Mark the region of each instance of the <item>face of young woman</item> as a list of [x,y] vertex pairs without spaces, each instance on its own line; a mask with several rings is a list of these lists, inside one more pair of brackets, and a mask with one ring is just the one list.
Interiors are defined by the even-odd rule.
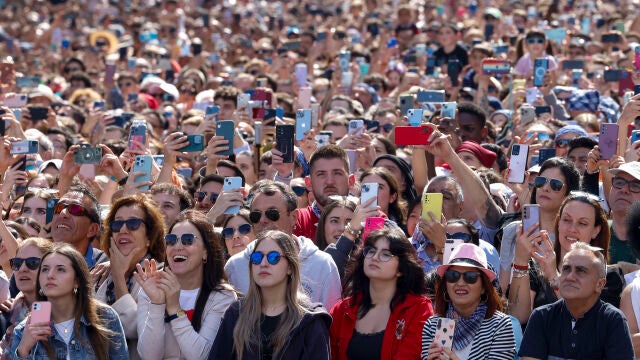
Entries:
[[34,196],[25,201],[22,207],[22,212],[21,216],[34,219],[40,224],[44,224],[46,219],[46,202],[44,199]]
[[570,250],[572,243],[579,242],[590,243],[599,234],[601,227],[595,225],[596,221],[595,209],[591,205],[578,201],[569,201],[564,207],[558,223],[558,232],[561,249],[566,252]]
[[63,255],[55,253],[46,257],[41,264],[41,269],[39,277],[39,283],[45,295],[50,299],[58,299],[66,297],[72,297],[74,288],[77,288],[76,275],[70,259]]
[[[203,270],[204,262],[207,256],[202,236],[194,225],[187,221],[183,221],[174,225],[170,233],[177,235],[178,239],[175,245],[167,246],[167,259],[170,267],[174,274],[181,276],[187,276],[192,274],[195,276],[201,276]],[[183,234],[193,234],[195,237],[193,244],[189,245],[184,245],[181,239]]]
[[342,207],[336,207],[328,214],[324,225],[325,237],[327,244],[329,244],[337,242],[341,235],[343,233],[347,223],[352,219],[353,213],[350,209]]
[[[291,272],[288,262],[282,254],[282,251],[278,245],[273,239],[266,238],[256,247],[255,252],[260,252],[264,255],[261,263],[257,265],[252,263],[252,277],[257,286],[263,289],[268,288],[272,288],[280,286],[286,286],[288,276]],[[280,254],[280,260],[275,264],[269,263],[267,259],[269,253],[274,251]]]
[[[135,251],[134,257],[136,261],[142,258],[146,254],[149,244],[145,223],[141,223],[137,229],[130,229],[125,223],[118,232],[112,231],[112,240],[123,255],[127,256]],[[121,206],[116,212],[114,219],[116,221],[123,221],[137,219],[145,220],[145,212],[139,207],[135,205],[131,206]]]
[[[547,178],[547,182],[543,187],[536,189],[536,203],[540,205],[541,209],[546,211],[557,212],[565,196],[566,188],[566,180],[559,168],[549,168],[539,175],[540,176]],[[550,179],[555,179],[559,180],[564,184],[560,191],[555,191],[551,189],[550,183]]]
[[481,296],[484,292],[481,276],[478,276],[477,280],[472,284],[467,283],[462,275],[466,272],[481,272],[477,268],[460,266],[451,266],[447,270],[458,271],[461,275],[458,280],[454,283],[447,282],[446,285],[447,292],[451,301],[456,308],[475,309],[479,303]]
[[[255,239],[255,235],[253,229],[250,225],[245,219],[240,216],[236,216],[229,220],[225,228],[231,228],[235,230],[231,238],[225,238],[225,245],[230,256],[232,256],[244,250],[249,243]],[[239,230],[241,226],[245,227],[249,224],[249,232],[246,234],[241,234]]]
[[389,205],[395,201],[397,197],[397,194],[390,194],[391,190],[388,183],[384,179],[378,175],[374,174],[371,174],[362,179],[362,183],[379,183],[378,192],[378,204],[381,208],[382,211],[386,214],[388,214]]
[[[23,262],[20,267],[19,270],[14,272],[14,275],[18,289],[24,293],[35,293],[37,274],[38,269],[32,270]],[[27,246],[22,248],[17,252],[16,257],[21,259],[36,258],[41,258],[43,254],[40,251],[36,246]]]
[[385,238],[380,238],[373,244],[371,252],[373,252],[373,256],[369,255],[364,258],[364,273],[371,281],[378,280],[386,281],[395,279],[399,276],[398,269],[399,261],[397,256],[392,256],[386,261],[382,261],[385,257],[384,253],[390,253],[389,247],[390,247],[389,241]]
[[412,208],[408,216],[407,223],[407,231],[409,232],[409,236],[413,236],[413,234],[419,221],[422,214],[422,206],[419,202],[419,204],[415,205],[413,209]]

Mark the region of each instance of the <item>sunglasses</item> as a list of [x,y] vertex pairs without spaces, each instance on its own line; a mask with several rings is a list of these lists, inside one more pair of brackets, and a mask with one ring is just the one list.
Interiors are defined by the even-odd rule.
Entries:
[[379,251],[375,248],[370,246],[363,248],[363,253],[365,258],[369,258],[369,259],[373,258],[376,254],[377,253],[379,253],[379,260],[383,262],[387,262],[391,260],[391,258],[395,256],[396,255],[392,254],[390,250],[386,249],[382,249]]
[[279,263],[282,257],[280,253],[276,251],[271,251],[269,252],[265,255],[264,253],[258,251],[254,251],[251,255],[250,260],[252,264],[256,265],[260,265],[265,257],[266,256],[267,262],[271,265],[275,265]]
[[177,244],[179,238],[183,246],[189,246],[193,245],[194,242],[196,238],[197,237],[193,234],[189,233],[185,233],[180,236],[178,239],[178,235],[174,234],[169,234],[165,235],[165,242],[167,246],[173,246]]
[[527,44],[532,44],[536,43],[541,44],[543,44],[547,41],[543,38],[530,38],[526,39],[526,41]]
[[16,258],[18,257],[10,259],[10,266],[12,270],[18,272],[21,267],[24,262],[29,270],[37,270],[41,262],[41,259],[37,257],[21,258]]
[[140,228],[140,226],[144,223],[146,224],[144,220],[143,219],[135,218],[131,218],[133,219],[121,220],[116,220],[112,221],[109,223],[110,229],[114,232],[120,232],[122,229],[123,225],[126,225],[127,229],[131,231],[134,231]]
[[460,239],[464,241],[465,242],[469,242],[471,239],[471,235],[466,233],[458,232],[457,233],[449,234],[451,233],[446,233],[446,239]]
[[202,202],[204,200],[207,195],[209,195],[209,199],[211,203],[215,203],[220,194],[216,193],[200,192],[202,191],[198,192],[197,191],[194,195],[194,199],[198,202]]
[[[271,221],[278,221],[280,217],[279,211],[276,209],[267,209],[264,213],[267,218]],[[249,217],[252,223],[257,223],[261,220],[263,211],[258,210],[252,210]]]
[[555,145],[560,148],[563,148],[568,146],[570,141],[570,139],[559,139],[555,140]]
[[124,83],[119,83],[118,86],[121,87],[128,87],[133,85],[133,83],[131,82],[122,82]]
[[87,210],[84,206],[76,204],[69,204],[61,202],[58,202],[53,210],[54,214],[60,214],[63,210],[67,209],[68,213],[74,216],[86,216],[93,219],[94,217],[93,213]]
[[557,192],[561,191],[564,186],[563,182],[557,179],[549,179],[545,177],[540,176],[536,176],[534,180],[534,186],[537,188],[542,188],[548,181],[550,186],[550,187],[553,191]]
[[181,88],[180,91],[180,93],[183,93],[191,95],[196,95],[197,93],[196,89],[191,89]]
[[480,272],[476,271],[468,271],[461,273],[455,270],[449,269],[445,271],[444,276],[445,280],[449,283],[455,283],[462,277],[465,283],[470,284],[475,284],[480,276]]
[[613,177],[612,182],[612,186],[617,189],[622,189],[626,184],[627,186],[628,183],[630,192],[635,193],[639,193],[640,191],[640,182],[636,181],[629,181],[623,178],[619,177]]
[[236,231],[240,234],[244,235],[248,234],[251,230],[251,225],[249,224],[242,224],[236,228],[230,227],[224,228],[222,231],[222,235],[224,239],[232,238]]
[[305,194],[307,191],[306,187],[302,186],[291,186],[291,188],[293,191],[297,196],[301,196]]

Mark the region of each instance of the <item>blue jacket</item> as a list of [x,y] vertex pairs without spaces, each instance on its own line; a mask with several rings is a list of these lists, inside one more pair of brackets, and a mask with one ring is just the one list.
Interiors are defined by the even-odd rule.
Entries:
[[[123,329],[117,314],[111,307],[104,305],[98,308],[100,312],[99,316],[103,321],[105,326],[115,334],[110,337],[111,343],[109,349],[109,359],[116,360],[129,359],[129,355]],[[74,332],[69,343],[69,358],[74,359],[96,359],[95,352],[91,347],[87,334],[87,327],[92,325],[83,316],[80,320],[80,334]],[[17,349],[22,337],[27,318],[15,327],[10,352],[9,354],[12,360],[33,359],[37,360],[49,358],[43,345],[40,341],[33,347],[28,357],[22,358],[17,355]],[[53,330],[52,335],[49,339],[57,360],[67,360],[67,346],[62,338],[52,325]]]

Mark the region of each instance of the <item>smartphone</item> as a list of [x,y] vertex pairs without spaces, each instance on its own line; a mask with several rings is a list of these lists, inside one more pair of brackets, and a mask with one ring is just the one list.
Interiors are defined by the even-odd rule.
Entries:
[[607,123],[601,124],[599,139],[599,148],[601,152],[602,159],[608,160],[617,153],[617,141],[619,128],[619,124]]
[[419,126],[422,124],[423,116],[423,109],[409,109],[407,112],[408,121],[411,126]]
[[459,80],[458,78],[462,69],[461,63],[456,59],[452,59],[454,60],[449,60],[447,64],[447,72],[449,79],[450,77],[451,85],[455,87],[459,85]]
[[394,138],[396,146],[423,145],[428,145],[430,136],[433,131],[433,129],[425,124],[424,124],[419,127],[411,126],[399,126],[395,127]]
[[111,85],[114,81],[114,79],[116,71],[116,64],[112,62],[106,62],[105,66],[104,81],[105,82]]
[[620,70],[618,69],[615,69],[611,70],[605,70],[603,74],[603,79],[604,77],[605,82],[618,82],[620,79]]
[[436,61],[435,57],[428,57],[425,71],[425,75],[429,76],[433,76],[435,73]]
[[351,52],[349,51],[340,51],[338,55],[338,62],[341,72],[348,72],[350,68],[351,56]]
[[209,118],[216,121],[218,120],[217,118],[220,111],[220,110],[219,106],[213,105],[208,105],[206,108],[205,114],[205,118]]
[[294,68],[294,72],[296,80],[298,87],[302,87],[306,86],[307,82],[307,64],[303,63],[297,63]]
[[633,130],[632,133],[631,138],[631,142],[632,144],[637,141],[640,140],[640,130]]
[[283,163],[293,163],[294,159],[294,134],[295,130],[294,125],[276,125],[276,142],[277,148],[281,153],[282,151]]
[[129,71],[133,71],[136,69],[136,65],[137,59],[136,57],[129,57],[127,60],[127,67]]
[[364,132],[364,120],[360,119],[349,120],[349,133],[355,135],[363,134]]
[[265,119],[265,109],[271,107],[272,99],[273,95],[272,93],[262,89],[256,89],[251,97],[252,100],[259,102],[259,106],[252,107],[252,115],[253,119]]
[[188,145],[180,149],[183,152],[196,152],[203,151],[205,147],[205,143],[204,136],[199,134],[194,134],[196,135],[187,135],[187,140],[188,138],[189,143]]
[[[137,141],[146,146],[147,132],[147,128],[146,121],[140,120],[135,120],[131,126],[130,130],[128,147],[133,150],[137,149],[138,150],[144,150],[136,148],[139,146],[133,144],[133,141]],[[124,118],[124,113],[123,116]]]
[[549,106],[535,106],[534,110],[537,117],[541,116],[542,114],[549,113],[550,115],[551,111],[551,107]]
[[545,34],[547,39],[557,42],[561,42],[562,41],[566,38],[567,32],[566,28],[551,28],[545,30]]
[[441,345],[451,351],[453,344],[453,340],[455,329],[455,320],[453,319],[443,317],[438,319],[434,338],[434,342]]
[[262,126],[263,126],[261,121],[258,121],[254,122],[254,146],[261,146],[262,140]]
[[490,41],[493,35],[494,31],[494,25],[490,23],[486,23],[484,29],[485,37],[485,41]]
[[533,81],[534,86],[539,87],[543,85],[545,75],[547,71],[548,67],[548,59],[544,58],[536,58],[534,61],[534,73],[533,71],[534,79],[534,83]]
[[52,221],[54,213],[53,211],[59,200],[58,198],[48,198],[46,202],[46,214],[45,223],[48,224]]
[[233,140],[235,133],[235,126],[233,120],[225,120],[219,121],[216,125],[216,136],[222,136],[229,141],[229,149],[222,151],[215,153],[221,155],[233,155],[233,151],[234,147]]
[[298,94],[298,106],[301,108],[305,109],[310,108],[312,91],[311,87],[300,87]]
[[242,93],[237,95],[237,108],[246,108],[248,107],[251,96],[251,95],[246,93]]
[[464,240],[460,239],[446,239],[445,242],[444,250],[443,255],[443,264],[448,264],[451,254],[455,248],[459,245],[464,243]]
[[[349,170],[350,174],[354,174],[357,170],[357,154],[356,150],[352,149],[345,149],[346,152],[349,160]],[[318,146],[320,146],[319,143]]]
[[365,221],[364,230],[363,228],[362,238],[363,240],[367,238],[371,232],[379,230],[384,228],[385,218],[379,217],[368,217]]
[[184,177],[186,179],[191,179],[193,170],[190,168],[177,168],[176,171],[177,174]]
[[[151,181],[151,173],[153,158],[148,155],[136,155],[134,162],[132,172],[143,172],[144,174],[138,176],[134,179],[134,183],[137,183]],[[144,186],[139,188],[144,191],[149,190],[149,185]]]
[[563,70],[572,70],[577,69],[581,70],[584,69],[584,61],[582,60],[564,60],[563,63]]
[[445,102],[446,96],[445,90],[428,90],[426,91],[419,91],[417,94],[417,101],[421,103],[436,103]]
[[105,102],[103,101],[94,101],[93,106],[93,108],[97,110],[101,110],[104,111],[105,109]]
[[429,212],[432,213],[436,222],[440,222],[442,217],[443,199],[443,193],[424,193],[422,199],[422,217],[430,221]]
[[74,164],[97,164],[101,161],[103,153],[102,148],[100,147],[82,146],[74,152]]
[[26,94],[22,93],[23,94],[15,94],[12,96],[10,95],[5,98],[2,105],[11,108],[21,108],[26,106],[28,102],[28,97]]
[[511,63],[507,60],[503,60],[492,58],[487,58],[482,61],[482,67],[483,73],[490,75],[503,74],[509,74],[511,70]]
[[400,107],[401,113],[402,115],[406,115],[408,110],[414,107],[414,99],[413,95],[404,95],[400,96]]
[[512,147],[509,165],[510,173],[509,172],[508,182],[513,183],[524,183],[525,179],[525,173],[527,164],[529,148],[528,145],[518,144],[514,144]]
[[537,225],[535,232],[540,232],[540,206],[537,204],[527,204],[523,206],[522,222],[523,228],[525,232],[530,228],[535,225]]
[[[223,184],[223,191],[229,191],[237,189],[242,187],[242,177],[225,177]],[[240,210],[240,206],[229,206],[224,212],[224,214],[229,214],[233,215],[238,213]]]
[[342,86],[348,89],[351,88],[353,81],[353,73],[349,71],[345,71],[347,72],[343,72],[341,76],[341,86]]
[[525,125],[535,120],[535,108],[530,106],[522,106],[520,109],[521,121],[521,125]]
[[37,323],[51,323],[51,303],[47,301],[40,301],[32,303],[32,309],[30,317],[30,321],[32,324]]
[[23,141],[12,142],[11,145],[10,154],[37,154],[39,149],[39,142],[36,140],[21,140]]
[[305,137],[305,133],[311,130],[312,122],[312,114],[310,109],[301,109],[296,112],[296,126],[295,137],[296,141],[302,141]]
[[157,165],[161,167],[164,165],[164,155],[152,155],[153,159],[156,164]]
[[636,45],[635,49],[634,50],[635,55],[634,62],[634,66],[636,70],[640,70],[640,45]]
[[[317,143],[318,148],[325,146],[330,144],[330,139],[332,138],[328,135],[315,135],[315,139]],[[350,151],[346,149],[345,151],[349,152],[347,151]],[[353,151],[355,150],[350,150]]]
[[555,148],[544,148],[539,150],[538,160],[537,164],[541,165],[547,160],[556,156],[556,152]]
[[454,119],[456,118],[456,114],[457,104],[454,100],[454,102],[443,102],[441,106],[441,116],[445,118],[449,118]]
[[35,122],[47,119],[49,107],[38,106],[29,106],[28,109],[31,117],[34,122]]
[[316,104],[311,104],[311,110],[312,118],[311,116],[312,123],[312,127],[315,128],[318,126],[320,109],[320,104]]
[[610,33],[612,34],[603,34],[602,37],[602,43],[616,43],[620,42],[620,37],[619,35],[615,33]]
[[361,186],[361,204],[363,204],[370,200],[372,198],[376,199],[375,200],[370,206],[378,206],[378,200],[377,202],[379,184],[377,183],[362,183]]
[[640,93],[640,85],[634,85],[634,96]]
[[380,125],[379,121],[375,120],[373,120],[365,119],[364,122],[366,130],[369,132],[379,133],[380,131]]
[[502,45],[494,45],[493,48],[494,54],[507,54],[509,49],[509,45],[505,44],[500,44]]

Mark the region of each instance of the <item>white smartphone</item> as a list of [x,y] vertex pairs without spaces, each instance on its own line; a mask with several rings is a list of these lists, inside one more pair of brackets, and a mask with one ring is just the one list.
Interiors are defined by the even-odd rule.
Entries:
[[523,231],[527,232],[526,231],[533,226],[537,224],[536,232],[540,232],[540,206],[537,204],[528,204],[523,206],[523,212],[522,219]]
[[363,183],[361,186],[361,204],[363,204],[370,200],[372,198],[376,199],[375,200],[370,206],[377,206],[378,204],[377,198],[378,194],[378,190],[379,184],[377,183]]
[[454,319],[446,318],[439,318],[437,324],[436,330],[433,341],[445,348],[451,350],[453,345],[453,341],[456,321]]
[[465,242],[461,239],[446,239],[445,242],[443,257],[443,264],[448,264],[451,254],[455,248],[457,246]]
[[358,135],[363,133],[364,131],[363,126],[364,128],[364,120],[360,119],[356,119],[354,120],[350,120],[349,123],[349,133],[354,135]]
[[[230,191],[235,189],[242,188],[242,181],[241,177],[225,177],[223,183],[223,191]],[[225,210],[224,214],[237,214],[240,210],[240,206],[231,206]]]
[[524,183],[525,179],[525,174],[527,163],[529,147],[528,145],[518,144],[514,144],[512,147],[509,166],[510,171],[508,179],[508,182],[513,183]]

